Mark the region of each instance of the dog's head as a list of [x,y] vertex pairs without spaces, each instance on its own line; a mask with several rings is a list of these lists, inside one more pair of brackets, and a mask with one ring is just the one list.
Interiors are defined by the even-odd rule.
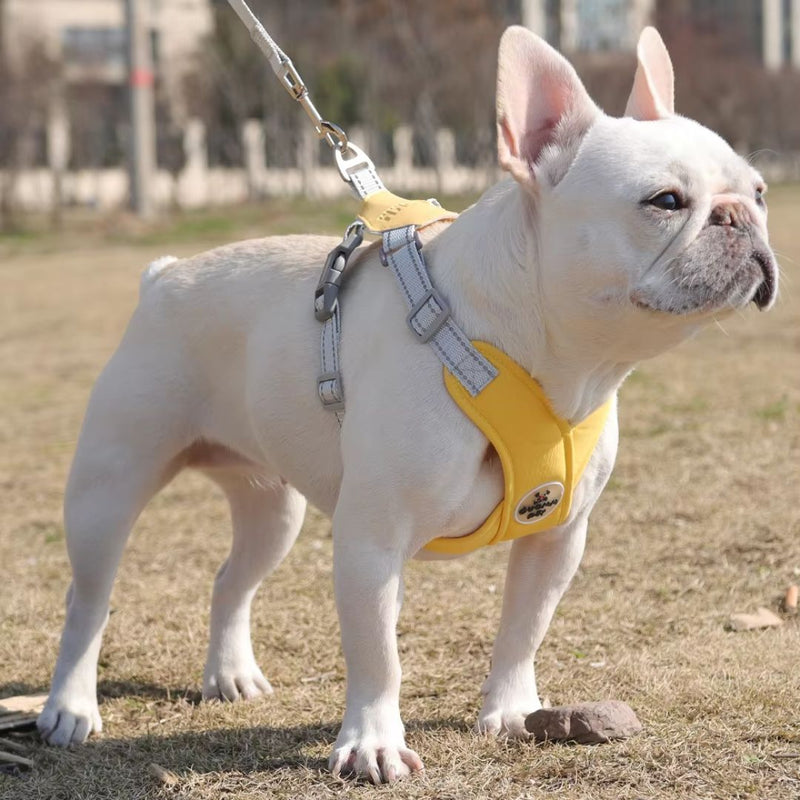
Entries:
[[697,123],[673,113],[673,65],[657,31],[645,28],[637,47],[638,66],[624,118],[611,118],[596,108],[571,65],[557,51],[522,27],[508,28],[500,44],[498,83],[498,143],[500,164],[516,179],[529,199],[537,232],[539,278],[545,302],[589,304],[602,311],[602,316],[629,320],[643,315],[687,328],[753,302],[762,311],[773,305],[777,290],[777,265],[768,244],[764,179],[717,135]]

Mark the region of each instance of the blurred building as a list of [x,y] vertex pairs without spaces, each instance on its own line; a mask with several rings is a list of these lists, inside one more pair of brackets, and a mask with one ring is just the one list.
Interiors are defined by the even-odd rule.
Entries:
[[[0,4],[0,45],[10,59],[20,58],[33,46],[41,47],[52,61],[60,65],[64,79],[72,86],[88,83],[105,85],[113,95],[115,88],[122,90],[127,81],[126,60],[125,0],[3,0]],[[172,106],[179,112],[183,104],[182,89],[186,72],[203,37],[212,32],[213,24],[210,0],[140,0],[149,25],[156,71]]]
[[616,52],[634,50],[641,27],[657,22],[661,16],[682,17],[691,24],[715,27],[721,31],[736,29],[741,35],[743,46],[749,47],[769,69],[791,66],[800,69],[800,0],[519,0],[519,14],[522,24],[547,39],[551,44],[564,51]]
[[745,34],[745,42],[767,67],[774,70],[788,65],[800,70],[800,0],[673,0],[674,5],[690,15],[695,23],[708,25],[712,21],[717,23],[721,29],[734,27]]
[[627,51],[635,49],[639,31],[653,20],[657,0],[520,0],[520,15],[522,24],[542,36],[559,49],[566,52],[585,51]]

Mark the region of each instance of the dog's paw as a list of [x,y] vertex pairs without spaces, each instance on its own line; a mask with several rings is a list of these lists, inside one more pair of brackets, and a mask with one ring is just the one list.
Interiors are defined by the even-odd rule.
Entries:
[[273,693],[272,687],[256,664],[252,664],[238,668],[206,668],[203,684],[203,699],[208,700],[216,699],[226,701],[250,700]]
[[489,675],[482,689],[484,700],[475,728],[478,733],[509,739],[528,739],[530,735],[525,728],[525,718],[542,707],[538,695],[532,665],[524,670],[507,672],[499,670]]
[[424,765],[417,753],[403,745],[387,745],[375,742],[369,743],[362,740],[345,741],[340,743],[338,739],[329,760],[329,767],[334,776],[363,778],[374,784],[392,783],[413,773],[418,773],[424,771]]
[[102,728],[102,723],[96,701],[80,703],[71,703],[67,701],[54,700],[48,700],[37,720],[37,727],[42,738],[47,744],[64,747],[84,742],[91,733],[101,732]]
[[525,720],[529,714],[538,709],[538,705],[534,707],[527,707],[523,710],[500,708],[489,710],[484,708],[481,712],[475,726],[476,733],[510,739],[528,739],[530,735],[525,728]]

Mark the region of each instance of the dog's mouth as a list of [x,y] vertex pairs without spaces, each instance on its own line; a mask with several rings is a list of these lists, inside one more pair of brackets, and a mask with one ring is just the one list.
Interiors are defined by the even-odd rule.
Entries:
[[777,291],[777,267],[772,254],[761,250],[756,250],[753,254],[753,260],[760,266],[763,278],[757,287],[751,299],[758,309],[762,311],[770,308],[776,299]]
[[630,295],[631,302],[639,308],[681,316],[703,314],[719,314],[754,303],[759,310],[767,310],[774,304],[777,295],[778,268],[771,250],[758,236],[748,232],[726,229],[720,226],[708,229],[679,256],[670,262],[664,272],[652,271]]

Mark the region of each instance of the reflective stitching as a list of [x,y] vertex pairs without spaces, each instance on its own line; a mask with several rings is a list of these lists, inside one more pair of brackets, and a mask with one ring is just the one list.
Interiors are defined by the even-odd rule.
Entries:
[[[497,374],[495,368],[474,348],[458,325],[451,319],[447,319],[441,327],[429,340],[437,356],[472,396],[477,395]],[[407,226],[385,232],[383,248],[387,261],[405,297],[408,306],[411,310],[434,288],[423,257],[417,245],[415,226]],[[442,309],[433,296],[408,319],[410,327],[419,335],[424,335],[424,331],[435,322]]]

